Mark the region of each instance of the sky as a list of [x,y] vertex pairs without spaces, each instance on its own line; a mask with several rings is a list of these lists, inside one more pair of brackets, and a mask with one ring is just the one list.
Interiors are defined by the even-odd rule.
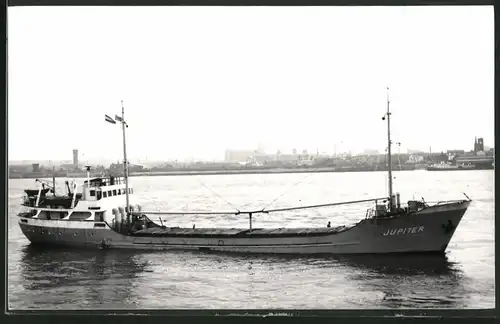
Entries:
[[472,149],[475,136],[483,137],[487,146],[494,146],[494,27],[493,6],[423,7],[24,7],[8,8],[8,130],[9,160],[71,160],[75,147],[87,159],[122,159],[122,134],[119,126],[104,122],[104,115],[120,114],[123,99],[127,123],[127,151],[129,159],[157,160],[186,159],[222,160],[226,149],[256,149],[259,145],[270,152],[290,152],[294,149],[328,153],[369,149],[386,150],[387,126],[381,119],[387,108],[387,86],[390,90],[392,139],[401,143],[400,150],[413,149],[425,150]]

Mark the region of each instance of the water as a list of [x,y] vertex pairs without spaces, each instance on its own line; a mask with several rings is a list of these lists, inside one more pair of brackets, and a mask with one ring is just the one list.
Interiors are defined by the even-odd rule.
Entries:
[[[34,180],[9,180],[9,216],[8,303],[10,309],[145,309],[190,309],[237,309],[288,308],[303,309],[450,308],[494,308],[494,171],[486,171],[438,172],[415,171],[395,172],[394,186],[404,200],[423,197],[428,201],[462,198],[464,191],[474,200],[451,242],[446,257],[381,257],[293,257],[229,255],[194,252],[177,252],[95,251],[61,249],[46,251],[30,246],[18,227],[15,215],[25,188],[34,186]],[[273,207],[314,204],[386,196],[386,172],[340,173],[150,177],[133,177],[131,181],[143,210],[225,210],[262,208],[272,202]],[[325,226],[328,221],[340,225],[360,221],[370,203],[254,216],[254,227],[276,227]],[[162,220],[171,226],[246,227],[249,221],[243,216],[163,216]]]

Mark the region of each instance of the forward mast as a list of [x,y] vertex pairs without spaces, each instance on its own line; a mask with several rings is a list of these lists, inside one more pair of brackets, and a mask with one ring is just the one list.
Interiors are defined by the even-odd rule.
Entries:
[[389,89],[387,86],[387,111],[382,118],[383,121],[387,118],[387,149],[388,179],[389,210],[390,212],[394,211],[394,204],[393,189],[392,166],[392,154],[391,147],[392,145],[390,127],[390,117],[391,115],[390,108]]

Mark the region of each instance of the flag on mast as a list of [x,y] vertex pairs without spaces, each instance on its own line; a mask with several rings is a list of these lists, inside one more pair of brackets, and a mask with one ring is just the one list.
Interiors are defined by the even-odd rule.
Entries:
[[115,115],[115,120],[120,122],[124,122],[123,121],[122,117],[121,117],[117,115]]
[[110,122],[108,123],[116,124],[116,121],[111,118],[110,116],[106,115],[105,116],[105,121]]

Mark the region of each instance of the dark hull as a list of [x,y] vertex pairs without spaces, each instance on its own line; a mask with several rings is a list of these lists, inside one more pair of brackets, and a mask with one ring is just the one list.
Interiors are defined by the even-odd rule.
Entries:
[[290,229],[276,232],[277,229],[257,230],[250,232],[246,229],[217,230],[213,229],[177,229],[171,228],[147,230],[131,235],[120,234],[103,223],[97,224],[90,222],[66,222],[58,221],[56,227],[54,222],[34,219],[20,219],[20,226],[26,237],[34,244],[53,245],[88,248],[110,248],[156,250],[193,250],[219,252],[268,254],[376,254],[407,253],[444,253],[470,202],[464,201],[456,203],[431,207],[416,213],[391,218],[369,219],[363,220],[354,226],[338,231],[332,228],[314,229]]

